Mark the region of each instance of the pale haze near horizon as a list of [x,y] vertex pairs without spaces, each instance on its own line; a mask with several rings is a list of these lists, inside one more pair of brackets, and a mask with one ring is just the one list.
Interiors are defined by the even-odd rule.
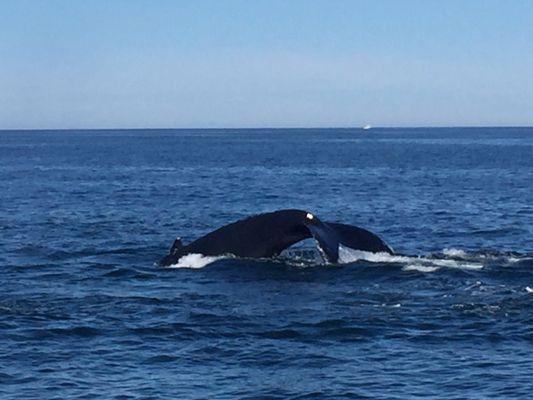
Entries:
[[0,5],[0,129],[137,128],[346,127],[368,124],[380,126],[533,126],[533,2],[481,0],[463,1],[128,1],[66,1],[2,1]]

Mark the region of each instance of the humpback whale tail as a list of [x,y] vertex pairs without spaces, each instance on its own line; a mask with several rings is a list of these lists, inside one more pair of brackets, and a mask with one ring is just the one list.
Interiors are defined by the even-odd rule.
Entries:
[[327,222],[323,222],[315,218],[306,220],[306,225],[317,242],[319,248],[327,261],[333,262],[337,262],[339,258],[339,251],[340,245],[356,250],[370,251],[375,253],[382,252],[393,254],[392,248],[385,243],[381,238],[369,231],[359,227],[339,223]]
[[177,237],[173,243],[169,251],[170,254],[174,254],[178,252],[183,246],[183,244],[180,237]]
[[161,265],[166,266],[177,263],[180,258],[188,254],[202,254],[208,256],[214,256],[230,254],[240,257],[253,258],[267,258],[279,255],[284,250],[296,243],[309,238],[314,238],[326,262],[335,263],[339,261],[339,246],[343,246],[362,251],[393,253],[392,249],[378,236],[362,228],[344,224],[322,221],[310,212],[299,210],[290,209],[256,215],[224,226],[186,245],[178,237],[174,242],[168,254],[160,261]]

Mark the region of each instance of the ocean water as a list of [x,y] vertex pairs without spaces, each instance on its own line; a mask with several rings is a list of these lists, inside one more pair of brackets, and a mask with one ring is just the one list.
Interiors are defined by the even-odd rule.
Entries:
[[[533,129],[518,128],[420,129],[195,130],[0,131],[0,399],[284,399],[529,398],[533,392]],[[313,243],[307,243],[275,260],[191,257],[168,269],[156,265],[178,234],[186,242],[227,223],[252,214],[284,208],[307,209],[323,219],[362,226],[380,235],[400,254],[394,257],[342,250],[342,265],[324,265],[312,257]]]

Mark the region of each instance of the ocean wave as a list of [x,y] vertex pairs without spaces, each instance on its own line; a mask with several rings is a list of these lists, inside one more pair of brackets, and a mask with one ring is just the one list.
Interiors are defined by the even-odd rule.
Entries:
[[405,271],[410,271],[429,272],[434,272],[439,269],[439,267],[433,266],[426,266],[419,264],[410,264],[402,268]]
[[[437,271],[440,267],[453,268],[457,268],[474,270],[478,270],[484,267],[482,263],[470,261],[466,262],[460,259],[441,258],[437,258],[429,256],[417,256],[393,255],[386,253],[374,253],[352,249],[340,246],[339,251],[339,261],[344,264],[359,261],[364,261],[373,263],[398,264],[405,264],[404,270],[408,271],[431,272]],[[463,255],[465,253],[457,250],[452,252],[448,250],[448,254]]]
[[174,362],[179,359],[178,358],[178,357],[170,355],[164,354],[159,355],[150,357],[145,360],[144,359],[144,364],[154,364],[165,363]]
[[155,275],[139,271],[133,268],[117,268],[103,274],[104,277],[117,278],[125,278],[125,277],[137,279],[150,279],[156,276]]

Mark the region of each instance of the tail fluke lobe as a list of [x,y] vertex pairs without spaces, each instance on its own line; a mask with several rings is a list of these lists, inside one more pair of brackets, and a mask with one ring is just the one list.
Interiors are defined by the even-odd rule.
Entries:
[[325,223],[315,218],[311,221],[305,223],[307,227],[316,241],[321,253],[327,262],[332,263],[337,263],[339,256],[339,238],[337,232],[326,223]]
[[327,225],[334,229],[338,236],[339,242],[344,246],[357,250],[367,251],[375,253],[384,252],[390,254],[394,254],[393,249],[383,240],[375,234],[365,229],[355,226],[338,223],[327,222]]
[[174,254],[178,251],[184,246],[180,237],[177,237],[173,243],[169,251],[170,254]]
[[305,223],[307,227],[316,241],[322,254],[327,262],[332,263],[337,263],[339,259],[339,246],[342,245],[351,249],[371,252],[376,253],[383,252],[393,254],[392,248],[385,243],[381,238],[371,232],[359,227],[343,224],[319,221],[321,220],[315,218]]

